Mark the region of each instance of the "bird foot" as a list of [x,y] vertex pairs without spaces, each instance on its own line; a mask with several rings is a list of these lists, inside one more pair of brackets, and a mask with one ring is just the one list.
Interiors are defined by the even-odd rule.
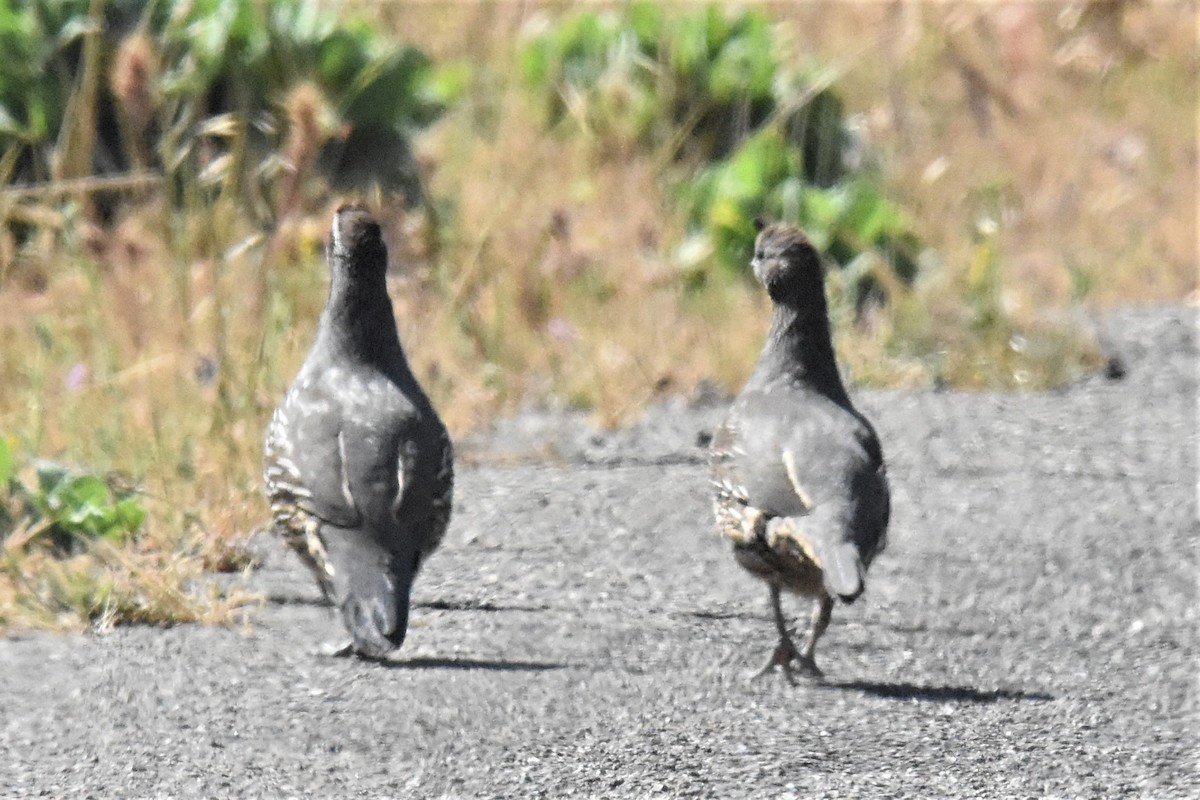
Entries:
[[809,679],[819,682],[824,681],[824,673],[816,664],[812,656],[806,657],[802,656],[797,659],[800,668]]
[[319,646],[317,650],[317,655],[324,657],[339,658],[345,658],[354,654],[353,641],[348,641],[342,644],[330,643],[325,643]]
[[823,671],[816,666],[814,658],[810,655],[806,656],[799,653],[791,641],[785,640],[777,645],[764,666],[750,676],[751,680],[756,680],[773,671],[775,667],[779,667],[786,681],[792,686],[798,685],[792,666],[794,662],[807,677],[813,680],[820,681],[824,679]]

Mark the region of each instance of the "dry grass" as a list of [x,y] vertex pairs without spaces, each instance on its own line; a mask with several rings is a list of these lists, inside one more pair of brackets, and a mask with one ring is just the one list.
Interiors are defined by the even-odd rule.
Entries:
[[[1178,302],[1196,291],[1195,25],[1195,4],[1133,4],[1119,16],[1049,4],[943,6],[802,4],[772,6],[795,49],[835,64],[849,106],[876,154],[887,190],[910,211],[926,241],[942,256],[897,303],[854,326],[838,304],[838,346],[855,381],[914,387],[944,379],[964,386],[1043,385],[1095,362],[1095,350],[1076,324],[1082,312],[1122,303]],[[201,578],[206,569],[244,566],[237,543],[266,520],[259,475],[262,424],[305,354],[326,291],[320,244],[333,198],[312,194],[275,240],[267,243],[227,193],[173,215],[152,190],[109,231],[67,207],[0,196],[0,214],[36,222],[39,236],[22,248],[0,236],[0,432],[16,438],[21,451],[125,473],[146,489],[147,531],[127,548],[98,547],[69,561],[10,546],[0,553],[0,627],[226,620],[247,597],[213,591]],[[393,292],[403,341],[455,434],[528,404],[591,407],[605,424],[628,421],[659,395],[688,391],[703,377],[736,389],[749,370],[766,325],[767,304],[750,283],[716,281],[697,294],[683,290],[670,255],[683,232],[655,153],[605,152],[583,137],[546,131],[513,80],[510,57],[535,12],[522,3],[371,6],[361,10],[442,59],[470,59],[479,71],[465,102],[418,142],[442,237],[437,247],[405,234],[416,220],[389,211],[396,270]]]
[[[997,4],[993,5],[901,6],[899,14],[882,6],[857,12],[877,19],[857,22],[879,32],[882,58],[862,59],[847,69],[843,82],[848,95],[865,99],[861,107],[871,139],[880,146],[890,182],[949,264],[968,262],[972,230],[984,218],[996,224],[1011,301],[1023,307],[1059,308],[1080,296],[1093,306],[1178,300],[1197,286],[1196,15],[1195,3]],[[849,20],[834,14],[813,41],[817,52],[830,58],[851,33]],[[804,20],[805,30],[820,31],[820,22]]]

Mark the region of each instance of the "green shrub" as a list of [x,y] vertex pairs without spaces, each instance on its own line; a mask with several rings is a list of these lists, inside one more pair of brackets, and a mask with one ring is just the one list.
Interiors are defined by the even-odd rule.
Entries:
[[906,214],[884,196],[876,183],[861,175],[825,189],[805,181],[799,174],[801,156],[776,128],[768,127],[751,137],[729,157],[704,168],[680,182],[680,196],[697,239],[691,243],[693,253],[714,255],[718,264],[733,272],[744,272],[755,237],[754,220],[760,215],[801,225],[815,245],[835,265],[845,271],[859,309],[871,299],[880,299],[888,280],[876,272],[886,264],[895,279],[908,286],[916,277],[920,243]]
[[79,545],[95,539],[122,540],[137,534],[145,520],[146,512],[134,490],[115,486],[99,476],[47,461],[35,461],[30,465],[36,479],[32,489],[19,478],[12,446],[6,438],[0,436],[0,542],[19,530],[23,531],[25,544],[37,539],[48,543],[57,554],[74,553]]
[[[60,176],[53,165],[66,158],[64,128],[93,129],[95,134],[76,137],[94,144],[83,159],[82,174],[111,174],[139,166],[172,174],[180,167],[240,181],[271,179],[279,173],[279,160],[303,157],[286,149],[299,117],[313,124],[318,141],[309,142],[326,176],[335,186],[361,188],[368,179],[417,201],[422,196],[406,137],[439,117],[462,85],[461,70],[437,68],[421,50],[386,40],[365,24],[338,25],[333,15],[304,0],[198,0],[185,4],[122,0],[106,3],[103,19],[92,19],[90,0],[0,0],[0,44],[6,59],[0,74],[0,150],[6,153],[0,178],[33,182]],[[292,92],[304,84],[316,88],[308,108],[297,108]],[[230,177],[214,166],[223,151],[235,156],[222,165],[240,171]],[[250,139],[245,153],[226,143],[244,132]],[[86,41],[94,38],[98,44],[92,70]]]
[[659,6],[636,2],[622,14],[610,11],[579,13],[526,43],[521,50],[521,68],[527,85],[542,97],[551,126],[572,117],[587,130],[618,143],[629,141],[652,149],[669,148],[673,156],[688,155],[707,160],[727,154],[747,130],[761,124],[774,110],[773,83],[778,69],[768,19],[758,12],[729,15],[715,7],[668,19]]

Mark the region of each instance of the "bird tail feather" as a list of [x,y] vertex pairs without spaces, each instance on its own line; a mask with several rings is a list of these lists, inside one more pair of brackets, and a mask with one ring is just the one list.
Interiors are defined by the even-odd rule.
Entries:
[[827,502],[819,505],[803,521],[803,527],[809,532],[812,549],[822,569],[824,585],[829,595],[849,604],[859,597],[865,588],[865,576],[866,568],[859,545],[848,535],[852,526],[849,522],[850,509],[836,503]]
[[345,625],[352,638],[354,651],[365,658],[380,659],[403,644],[407,631],[412,575],[410,570],[398,568],[401,559],[372,543],[345,545],[340,553],[330,552],[330,560],[334,566],[332,580],[334,595]]
[[853,543],[842,541],[823,546],[819,543],[814,543],[822,567],[824,583],[827,592],[847,603],[852,602],[861,594],[864,588],[864,566],[857,547]]
[[782,540],[788,540],[802,552],[821,569],[826,593],[848,603],[854,601],[864,591],[866,566],[856,543],[837,533],[843,526],[827,508],[818,507],[810,514],[798,517],[778,518],[768,524],[766,533],[767,545],[777,550]]

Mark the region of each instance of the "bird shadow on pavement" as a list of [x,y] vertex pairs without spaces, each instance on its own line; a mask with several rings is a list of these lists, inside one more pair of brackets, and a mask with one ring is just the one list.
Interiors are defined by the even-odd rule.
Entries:
[[334,609],[329,600],[319,595],[308,596],[274,593],[266,595],[264,599],[267,604],[281,606],[304,606]]
[[460,658],[416,657],[404,660],[387,660],[380,663],[387,669],[442,669],[467,671],[478,670],[501,672],[543,672],[570,668],[575,665],[557,662],[518,661]]
[[982,690],[970,687],[942,686],[923,686],[906,683],[887,683],[864,681],[847,681],[843,682],[827,682],[822,685],[827,688],[856,691],[876,697],[899,700],[912,700],[932,702],[952,702],[986,704],[1004,700],[1018,700],[1043,702],[1055,700],[1054,696],[1045,693],[1003,689],[989,690]]
[[[488,601],[465,600],[461,601],[427,600],[429,601],[412,601],[412,608],[431,610],[496,612],[522,612],[539,613],[548,610],[549,606],[543,605],[499,604]],[[306,595],[276,592],[265,594],[265,602],[271,605],[284,606],[302,606],[321,607],[336,610],[332,602],[321,595]]]
[[543,605],[499,604],[488,601],[470,600],[428,600],[424,601],[413,601],[412,607],[430,610],[463,611],[499,612],[522,612],[539,613],[549,610],[549,606]]

